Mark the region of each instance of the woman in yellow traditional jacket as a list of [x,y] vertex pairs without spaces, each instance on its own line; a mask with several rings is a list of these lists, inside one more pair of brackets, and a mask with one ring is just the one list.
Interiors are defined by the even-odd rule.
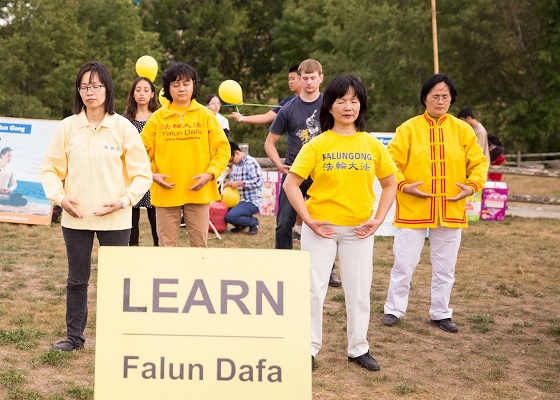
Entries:
[[382,323],[387,326],[394,326],[406,313],[411,278],[420,258],[426,235],[426,227],[429,231],[432,277],[430,317],[433,324],[448,332],[457,333],[458,329],[452,318],[452,309],[448,306],[453,285],[456,261],[461,239],[461,229],[467,226],[465,206],[466,198],[482,189],[485,183],[488,169],[488,162],[472,128],[466,123],[447,113],[449,108],[456,100],[457,92],[453,82],[446,74],[436,74],[426,81],[421,90],[420,99],[426,110],[423,114],[410,119],[397,128],[395,136],[388,145],[388,151],[400,170],[396,173],[398,189],[394,224],[397,228],[394,240],[394,261]]

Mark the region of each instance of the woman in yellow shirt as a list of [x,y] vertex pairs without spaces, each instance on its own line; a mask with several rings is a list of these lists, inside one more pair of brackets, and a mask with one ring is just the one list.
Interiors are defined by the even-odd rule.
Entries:
[[[290,202],[304,222],[301,238],[301,249],[309,251],[311,259],[311,348],[312,364],[322,345],[322,316],[324,300],[327,292],[332,265],[338,252],[347,313],[348,360],[374,372],[381,368],[370,354],[367,336],[370,314],[370,290],[372,281],[373,235],[385,218],[394,200],[396,189],[395,173],[397,168],[382,143],[364,130],[364,116],[367,109],[367,94],[364,86],[357,77],[343,75],[337,77],[327,86],[320,112],[321,134],[303,146],[289,171],[283,187]],[[373,212],[375,197],[373,190],[374,177],[378,178],[383,189],[377,211]],[[307,192],[309,199],[305,201],[299,188],[302,181],[309,176],[313,179],[313,184]]]

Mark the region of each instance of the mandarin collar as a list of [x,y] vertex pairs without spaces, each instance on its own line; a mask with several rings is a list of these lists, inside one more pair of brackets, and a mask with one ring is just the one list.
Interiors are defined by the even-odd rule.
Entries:
[[[99,126],[96,128],[98,129],[101,127],[114,128],[116,125],[116,119],[115,114],[111,115],[105,113],[105,115]],[[78,126],[81,128],[90,126],[92,124],[88,121],[87,116],[85,110],[82,110],[77,116],[79,122]]]
[[436,119],[430,116],[426,110],[423,115],[426,120],[431,124],[429,125],[441,125],[448,119],[448,115],[447,113],[445,114],[441,117],[436,120]]

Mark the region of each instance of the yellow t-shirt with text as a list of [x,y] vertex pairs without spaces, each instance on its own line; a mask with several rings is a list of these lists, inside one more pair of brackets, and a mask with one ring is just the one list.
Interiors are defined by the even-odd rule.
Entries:
[[307,193],[309,197],[306,203],[309,214],[312,218],[323,221],[330,221],[333,225],[346,226],[357,226],[367,221],[372,216],[375,197],[373,188],[375,176],[379,179],[384,178],[396,172],[397,168],[385,147],[378,139],[366,132],[358,132],[351,136],[343,136],[328,130],[304,145],[300,151],[290,171],[305,179],[309,176],[313,179],[313,183]]

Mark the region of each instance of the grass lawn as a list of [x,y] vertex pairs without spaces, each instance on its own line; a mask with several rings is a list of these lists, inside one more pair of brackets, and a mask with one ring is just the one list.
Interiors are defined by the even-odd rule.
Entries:
[[[397,326],[390,328],[380,324],[393,258],[391,237],[377,237],[375,245],[374,278],[371,293],[372,310],[369,337],[371,352],[381,365],[381,372],[371,373],[346,362],[346,346],[344,292],[342,288],[329,288],[324,313],[324,347],[317,357],[318,367],[313,373],[313,399],[560,399],[560,220],[508,217],[504,222],[476,222],[464,231],[451,303],[460,332],[455,334],[446,333],[430,325],[428,316],[431,271],[427,246],[413,278],[408,313]],[[31,399],[57,400],[64,399],[93,399],[94,384],[96,268],[92,275],[89,300],[90,317],[86,333],[86,350],[68,354],[51,351],[50,346],[65,336],[65,281],[67,265],[60,225],[48,227],[2,223],[0,277],[0,399],[12,400]],[[223,233],[223,240],[211,238],[210,247],[274,248],[274,217],[262,216],[259,235]],[[150,246],[150,237],[146,215],[142,213],[141,245]],[[182,234],[181,245],[187,246],[186,236]],[[516,177],[507,177],[512,186]],[[178,398],[188,398],[188,394],[178,394]],[[94,268],[98,261],[94,250]]]

